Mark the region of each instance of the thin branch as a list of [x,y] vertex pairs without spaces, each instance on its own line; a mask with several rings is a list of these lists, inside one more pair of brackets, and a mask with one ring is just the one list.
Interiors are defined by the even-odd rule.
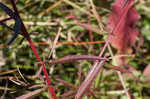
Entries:
[[[127,89],[124,81],[120,71],[117,71],[117,73],[119,77],[121,83],[123,87],[128,98],[130,99],[130,95]],[[112,51],[110,46],[108,46],[109,51],[111,55],[111,57],[114,57],[114,55]],[[117,63],[116,60],[116,58],[112,58],[114,62]],[[117,64],[113,64],[115,65]]]
[[27,81],[22,74],[18,66],[17,67],[18,72],[24,81],[28,83]]
[[34,91],[30,92],[28,92],[28,93],[18,97],[15,98],[17,99],[27,99],[31,98],[29,99],[33,98],[41,93],[47,89],[47,87],[43,87],[45,88],[38,89]]
[[48,12],[49,12],[53,9],[60,5],[61,4],[63,0],[60,0],[58,1],[52,5],[47,8],[47,9],[39,13],[38,16],[40,17],[47,13]]
[[104,26],[101,21],[101,18],[98,14],[96,10],[95,5],[94,6],[93,0],[90,0],[91,5],[92,7],[92,11],[94,15],[94,16],[97,20],[100,28],[101,30],[105,30],[103,28]]
[[58,32],[54,41],[53,45],[49,54],[49,58],[50,58],[54,50],[55,50],[56,44],[58,40],[61,33],[62,28],[60,27],[59,26]]
[[[29,43],[32,49],[34,54],[35,54],[36,58],[40,64],[43,68],[43,72],[46,78],[46,80],[49,86],[50,84],[51,86],[51,79],[50,81],[49,76],[46,70],[45,64],[42,62],[41,61],[39,54],[38,54],[36,49],[28,33],[22,20],[20,16],[17,8],[14,0],[10,0],[11,3],[16,15],[21,22],[21,29],[23,33],[24,37],[25,36]],[[57,99],[56,95],[53,88],[51,87],[49,88],[48,88],[54,98],[55,99]]]
[[95,61],[98,60],[99,61],[104,60],[108,61],[108,58],[103,58],[98,56],[94,56],[82,55],[69,55],[71,56],[67,56],[59,59],[54,60],[50,60],[48,63],[54,64],[61,63],[65,63],[72,62],[80,60],[91,60]]

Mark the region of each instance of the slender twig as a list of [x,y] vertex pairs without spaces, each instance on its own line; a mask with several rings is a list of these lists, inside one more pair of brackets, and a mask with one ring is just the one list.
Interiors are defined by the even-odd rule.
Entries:
[[17,70],[20,75],[24,81],[28,83],[27,81],[22,74],[18,66],[17,65]]
[[103,58],[98,56],[94,56],[82,55],[69,55],[71,56],[67,56],[59,59],[54,60],[50,60],[48,63],[54,64],[61,63],[65,63],[72,62],[80,60],[90,60],[97,61],[95,60],[101,61],[99,60],[104,60],[108,61],[108,58]]
[[116,90],[114,91],[107,91],[106,94],[111,95],[122,95],[127,92],[124,90]]
[[60,27],[59,26],[58,32],[55,39],[50,52],[49,54],[49,58],[50,58],[54,50],[55,50],[56,44],[58,40],[61,33],[62,28]]
[[[120,71],[116,71],[119,77],[121,83],[125,91],[125,92],[129,99],[130,99],[130,97],[129,93],[127,89],[124,81]],[[112,51],[110,46],[108,46],[110,54],[111,54],[111,57],[114,57],[114,55]],[[114,63],[118,63],[116,61],[116,58],[112,58],[114,62]],[[113,64],[115,65],[117,64]]]
[[123,54],[118,55],[120,54],[118,54],[114,56],[110,55],[112,56],[108,58],[111,59],[112,59],[116,57],[134,57],[136,55],[131,54],[133,55],[129,54],[131,55]]
[[28,92],[28,93],[18,97],[15,98],[17,99],[29,99],[33,98],[41,93],[47,89],[47,87],[43,87],[43,88],[35,90],[35,91]]
[[98,14],[96,10],[95,6],[93,2],[93,0],[90,0],[91,5],[92,7],[92,11],[94,15],[95,19],[96,18],[98,22],[98,24],[101,30],[105,30],[103,28],[104,26],[101,21],[101,18]]
[[17,71],[17,69],[13,69],[15,70],[4,71],[6,72],[0,72],[0,76],[3,75],[9,74],[13,73]]
[[[40,64],[43,68],[43,72],[46,78],[46,80],[49,86],[50,84],[51,86],[51,79],[50,81],[49,76],[46,70],[45,64],[42,62],[41,61],[40,57],[37,52],[37,50],[36,50],[32,41],[28,33],[22,20],[19,14],[18,10],[14,1],[15,0],[10,0],[16,15],[19,19],[21,23],[21,29],[23,33],[24,37],[25,36],[29,43],[33,51],[33,52],[35,55],[38,61],[39,63],[40,61]],[[54,98],[55,99],[57,99],[56,95],[53,88],[51,87],[50,86],[49,90]]]
[[58,1],[52,5],[50,6],[45,10],[39,13],[38,16],[41,17],[42,16],[53,9],[61,4],[63,0],[60,0]]

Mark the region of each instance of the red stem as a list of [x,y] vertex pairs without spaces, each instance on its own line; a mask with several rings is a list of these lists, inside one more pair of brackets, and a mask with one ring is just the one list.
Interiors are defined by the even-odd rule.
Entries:
[[[43,68],[43,72],[46,78],[46,80],[49,86],[51,85],[51,81],[48,76],[48,74],[45,67],[44,63],[41,61],[40,57],[37,52],[31,39],[22,21],[18,11],[15,3],[14,0],[10,0],[12,4],[13,8],[14,9],[15,13],[21,21],[21,31],[22,31],[24,36],[25,36],[29,43],[31,48],[32,48],[33,52],[36,57],[36,58],[40,64]],[[56,95],[53,88],[51,87],[49,87],[49,90],[54,98],[55,99],[57,99]]]

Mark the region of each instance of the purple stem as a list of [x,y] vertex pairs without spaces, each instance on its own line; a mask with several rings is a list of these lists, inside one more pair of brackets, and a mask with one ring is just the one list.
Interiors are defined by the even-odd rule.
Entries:
[[108,61],[110,59],[106,58],[102,58],[98,56],[94,56],[82,55],[69,55],[71,56],[67,56],[59,59],[49,61],[49,63],[54,64],[61,63],[65,63],[72,62],[80,60],[91,60],[95,61],[96,60],[101,61],[99,60],[104,60]]
[[[106,60],[101,60],[103,61],[98,62],[100,61],[96,61],[96,62],[88,74],[86,78],[79,88],[76,95],[75,99],[80,99],[80,96],[81,98],[83,94],[88,90],[90,86],[93,82],[97,76],[100,70],[104,64]],[[107,47],[108,43],[106,42],[101,52],[100,53],[99,57],[103,55],[101,54],[103,54],[106,47]],[[104,58],[106,58],[105,56]]]

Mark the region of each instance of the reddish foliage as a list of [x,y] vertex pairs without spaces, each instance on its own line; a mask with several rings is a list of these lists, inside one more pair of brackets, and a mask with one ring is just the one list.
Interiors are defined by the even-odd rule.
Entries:
[[110,36],[109,39],[112,46],[117,49],[118,53],[121,54],[128,54],[132,52],[131,47],[135,44],[138,33],[138,30],[134,28],[137,20],[139,19],[139,15],[135,8],[133,4],[132,4],[134,0],[130,0],[126,3],[125,4],[126,0],[115,0],[115,2],[112,6],[112,13],[110,14],[107,26],[112,32],[113,30],[113,35]]

